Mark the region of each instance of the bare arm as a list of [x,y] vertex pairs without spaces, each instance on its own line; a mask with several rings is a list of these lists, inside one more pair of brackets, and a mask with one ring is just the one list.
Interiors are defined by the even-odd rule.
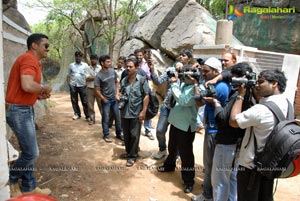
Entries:
[[50,86],[46,85],[45,86],[40,84],[35,81],[34,82],[34,77],[30,75],[21,75],[21,86],[24,91],[30,93],[39,94],[41,99],[49,98],[51,93],[52,89]]
[[105,103],[109,102],[108,101],[102,94],[100,91],[100,87],[99,86],[95,86],[94,88],[94,92],[96,96],[100,98],[102,102],[103,101]]
[[143,108],[139,115],[139,120],[142,121],[145,119],[147,109],[149,102],[149,94],[145,95],[145,96],[143,100]]

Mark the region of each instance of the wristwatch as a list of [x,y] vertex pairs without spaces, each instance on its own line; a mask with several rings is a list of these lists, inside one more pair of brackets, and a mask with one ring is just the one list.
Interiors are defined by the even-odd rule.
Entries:
[[244,97],[240,95],[239,94],[236,98],[236,100],[244,100]]

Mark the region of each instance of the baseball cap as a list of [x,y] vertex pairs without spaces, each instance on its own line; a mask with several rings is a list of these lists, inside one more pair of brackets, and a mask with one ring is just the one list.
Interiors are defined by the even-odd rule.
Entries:
[[214,57],[211,57],[207,59],[204,63],[204,65],[206,65],[216,70],[220,73],[222,72],[222,64],[220,60]]

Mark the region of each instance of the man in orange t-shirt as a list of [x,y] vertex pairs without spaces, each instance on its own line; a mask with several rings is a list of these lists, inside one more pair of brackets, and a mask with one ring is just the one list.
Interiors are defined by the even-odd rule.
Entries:
[[[8,82],[6,97],[6,121],[17,137],[21,152],[20,156],[10,170],[10,179],[11,197],[18,196],[23,193],[32,193],[48,195],[51,193],[50,189],[41,189],[37,187],[34,175],[34,161],[38,158],[39,152],[36,136],[35,125],[35,119],[33,106],[37,99],[48,99],[52,90],[50,86],[41,84],[41,66],[40,59],[47,57],[49,50],[49,46],[48,37],[43,34],[38,34],[36,33],[29,36],[27,40],[27,45],[28,51],[17,58],[11,70]],[[21,185],[19,186],[19,180],[21,180]]]

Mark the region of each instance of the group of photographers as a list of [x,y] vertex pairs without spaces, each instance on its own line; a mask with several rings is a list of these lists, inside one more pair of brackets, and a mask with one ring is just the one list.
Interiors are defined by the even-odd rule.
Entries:
[[[256,81],[256,75],[249,64],[245,62],[238,63],[234,53],[224,53],[221,60],[212,57],[195,65],[182,64],[178,63],[175,67],[169,67],[159,78],[154,72],[152,75],[154,83],[159,84],[167,80],[169,84],[157,126],[157,136],[159,143],[159,152],[154,157],[159,157],[165,155],[165,133],[167,126],[171,124],[169,136],[168,150],[169,154],[163,165],[156,169],[160,172],[170,172],[176,170],[176,157],[179,153],[182,162],[181,167],[181,174],[184,185],[184,192],[188,193],[193,190],[195,173],[194,163],[193,143],[195,136],[197,112],[199,106],[205,105],[204,112],[205,134],[203,148],[204,177],[203,182],[203,194],[191,196],[193,201],[216,200],[243,200],[273,200],[273,179],[269,179],[257,174],[253,162],[255,154],[254,141],[250,136],[254,134],[261,150],[264,146],[267,138],[274,126],[274,118],[272,112],[266,107],[258,103],[272,101],[279,106],[285,116],[287,112],[287,99],[282,95],[286,86],[286,78],[282,71],[276,70],[266,70],[261,72]],[[185,55],[193,54],[188,50],[182,50],[189,53]],[[149,65],[151,73],[153,67]],[[176,103],[171,103],[172,98]]]
[[[204,105],[204,122],[205,132],[203,148],[204,177],[203,182],[203,194],[191,196],[193,201],[215,200],[219,201],[236,200],[273,200],[273,180],[269,180],[261,176],[253,178],[246,174],[255,171],[253,164],[254,152],[253,140],[250,134],[250,127],[252,127],[260,149],[264,146],[267,137],[270,133],[274,123],[273,114],[266,107],[256,103],[260,101],[274,101],[282,110],[286,116],[287,102],[282,96],[286,85],[286,79],[283,73],[277,70],[262,71],[256,81],[256,75],[249,64],[244,62],[238,63],[235,54],[226,52],[222,54],[222,59],[211,57],[205,60],[197,59],[198,63],[194,64],[192,50],[182,49],[179,54],[178,60],[173,67],[169,67],[160,76],[156,71],[151,58],[151,52],[137,50],[134,55],[125,61],[125,69],[121,76],[120,83],[115,72],[110,69],[110,58],[100,57],[99,61],[102,67],[95,79],[95,95],[101,99],[103,135],[105,140],[109,142],[109,112],[113,111],[115,118],[116,133],[117,137],[125,142],[125,153],[120,157],[127,159],[126,166],[133,166],[138,156],[141,125],[144,120],[145,133],[150,139],[154,139],[151,133],[151,121],[145,121],[146,112],[151,91],[149,80],[157,86],[167,83],[165,98],[161,106],[156,129],[159,150],[154,156],[155,160],[165,158],[168,149],[168,155],[162,166],[157,168],[157,172],[170,172],[176,170],[176,161],[179,156],[181,160],[181,174],[184,185],[184,192],[189,194],[193,190],[195,174],[195,162],[193,150],[193,143],[197,126],[198,108]],[[168,147],[166,143],[166,133],[170,123]],[[112,94],[112,98],[107,98],[107,94]],[[111,92],[111,85],[116,86]],[[112,78],[108,83],[107,78]]]

